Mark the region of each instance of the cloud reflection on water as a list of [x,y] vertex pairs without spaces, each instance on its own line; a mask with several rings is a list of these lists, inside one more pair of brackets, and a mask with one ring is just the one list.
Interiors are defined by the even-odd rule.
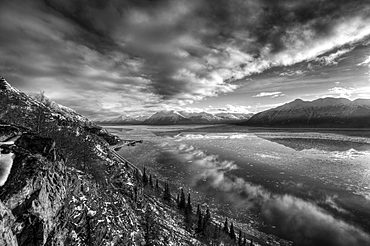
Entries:
[[[276,226],[274,233],[279,236],[292,240],[298,245],[323,245],[327,246],[334,245],[338,246],[345,245],[370,245],[370,236],[360,228],[335,217],[316,204],[301,199],[288,194],[280,195],[272,193],[261,186],[252,184],[243,178],[230,174],[230,171],[238,168],[234,161],[220,160],[217,155],[209,155],[191,145],[180,144],[179,146],[172,146],[174,152],[183,159],[188,160],[189,165],[189,169],[193,170],[192,181],[193,188],[205,190],[213,189],[218,191],[217,194],[221,200],[226,200],[233,205],[234,209],[248,208],[259,213],[262,219],[268,224]],[[329,206],[340,209],[333,199],[329,199]]]

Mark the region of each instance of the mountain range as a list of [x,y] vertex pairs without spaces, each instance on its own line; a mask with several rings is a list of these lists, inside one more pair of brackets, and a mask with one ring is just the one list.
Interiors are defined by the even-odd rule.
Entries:
[[169,111],[160,111],[148,117],[144,116],[131,117],[123,115],[112,119],[98,122],[104,124],[133,124],[156,125],[205,124],[231,124],[235,123],[241,125],[249,126],[272,127],[316,127],[363,128],[370,127],[370,99],[357,99],[353,101],[345,98],[334,98],[328,97],[319,99],[312,101],[306,101],[298,99],[278,107],[274,108],[255,114],[251,113],[247,114],[225,112],[213,114],[205,112]]
[[261,112],[254,115],[247,121],[242,123],[242,125],[250,126],[273,127],[318,127],[363,128],[370,127],[370,99],[357,99],[353,101],[343,98],[329,98],[322,98],[312,101],[305,101],[298,99],[278,107]]
[[250,118],[253,114],[234,113],[230,113],[226,112],[213,114],[205,112],[192,112],[169,110],[171,111],[160,111],[150,116],[141,116],[133,117],[122,115],[118,117],[108,120],[101,121],[98,123],[109,124],[133,124],[156,125],[162,125],[185,124],[211,124],[234,123],[241,122],[246,120]]

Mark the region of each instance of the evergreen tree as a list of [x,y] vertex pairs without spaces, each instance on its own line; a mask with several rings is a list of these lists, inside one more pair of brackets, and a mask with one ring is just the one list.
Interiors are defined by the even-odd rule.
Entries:
[[154,245],[156,240],[158,239],[159,233],[159,229],[157,223],[156,223],[154,214],[153,210],[151,206],[147,206],[143,217],[143,223],[144,235],[145,245]]
[[211,218],[209,208],[207,207],[206,213],[203,220],[203,230],[206,232],[211,222]]
[[169,185],[167,182],[167,201],[171,201],[171,197]]
[[155,188],[158,189],[159,189],[159,185],[158,180],[157,178],[156,181]]
[[184,209],[186,206],[185,196],[184,193],[183,189],[181,189],[180,200],[179,207],[180,209]]
[[140,180],[140,176],[139,171],[138,169],[135,169],[135,177],[138,182]]
[[207,223],[210,223],[211,219],[211,216],[209,208],[207,207],[206,213],[205,217],[207,221]]
[[203,220],[201,211],[199,214],[198,212],[198,217],[197,228],[197,232],[200,233],[203,231],[203,225],[202,220]]
[[176,199],[176,203],[179,208],[180,199],[180,195],[178,194],[177,194]]
[[192,213],[192,207],[191,202],[190,193],[188,193],[188,198],[186,206],[186,211],[187,209],[189,213]]
[[243,246],[247,246],[247,244],[246,237],[244,235]]
[[213,238],[216,239],[217,239],[219,235],[218,223],[217,225],[216,223],[214,227]]
[[234,225],[233,227],[233,222],[231,222],[230,229],[230,230],[229,234],[231,239],[235,239],[236,235],[235,237]]
[[146,169],[144,166],[143,175],[143,180],[142,180],[145,187],[147,185],[148,181],[148,179],[146,173]]
[[228,220],[226,217],[224,224],[223,231],[227,233],[229,232],[228,227]]
[[197,206],[197,210],[196,214],[198,217],[201,212],[199,203]]
[[165,183],[164,192],[163,196],[164,200],[171,202],[169,201],[171,201],[171,197],[169,185],[166,181]]
[[185,222],[188,228],[188,229],[192,229],[193,219],[192,208],[190,196],[190,193],[188,193],[188,198],[187,203],[185,209]]
[[187,209],[185,209],[184,216],[184,220],[187,228],[190,229],[191,229],[192,221],[192,213]]
[[152,175],[150,174],[149,180],[149,184],[151,188],[153,188],[153,184]]
[[242,244],[242,234],[240,228],[239,230],[238,241],[238,245],[241,246]]

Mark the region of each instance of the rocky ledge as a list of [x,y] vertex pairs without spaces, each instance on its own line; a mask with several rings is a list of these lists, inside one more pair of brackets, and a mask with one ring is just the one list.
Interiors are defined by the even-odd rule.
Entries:
[[[45,244],[50,234],[54,229],[58,221],[58,217],[66,197],[66,178],[64,161],[55,159],[55,152],[54,148],[55,142],[51,139],[43,138],[23,132],[23,130],[10,125],[0,125],[1,132],[1,136],[5,141],[0,142],[1,155],[0,158],[0,163],[2,170],[1,179],[6,181],[0,191],[0,213],[4,223],[0,245],[41,245]],[[4,169],[12,169],[6,178]],[[16,141],[10,141],[17,137]]]

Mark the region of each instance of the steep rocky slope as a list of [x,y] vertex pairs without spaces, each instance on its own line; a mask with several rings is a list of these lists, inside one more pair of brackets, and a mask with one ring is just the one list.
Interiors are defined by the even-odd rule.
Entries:
[[258,113],[245,122],[244,125],[255,126],[297,127],[370,127],[370,100],[360,99],[352,101],[342,98],[324,98],[322,99],[318,99],[311,102],[298,99],[294,101],[272,109]]

